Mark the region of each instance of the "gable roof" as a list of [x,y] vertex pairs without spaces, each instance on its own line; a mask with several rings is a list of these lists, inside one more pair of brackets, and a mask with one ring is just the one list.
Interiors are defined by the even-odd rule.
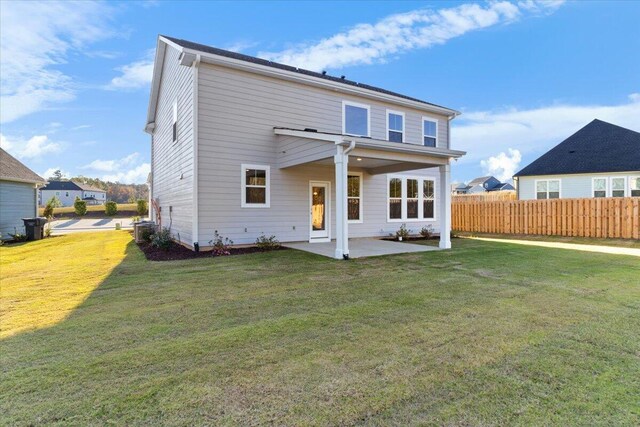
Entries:
[[472,187],[476,185],[482,185],[488,180],[494,178],[492,179],[496,179],[492,176],[485,176],[483,177],[479,177],[474,179],[467,184],[470,187]]
[[96,187],[90,185],[75,181],[64,181],[49,181],[46,186],[42,188],[42,190],[71,191],[85,191],[102,192],[106,193],[106,191]]
[[361,96],[384,95],[394,98],[396,102],[408,102],[415,103],[441,114],[455,117],[461,112],[422,100],[374,86],[356,82],[342,77],[333,76],[287,65],[251,56],[177,38],[161,35],[158,38],[158,43],[154,65],[153,81],[147,120],[147,126],[154,121],[156,104],[159,88],[159,78],[162,71],[162,62],[165,56],[164,49],[166,45],[170,45],[179,50],[184,54],[204,54],[202,60],[206,62],[204,57],[213,58],[225,58],[229,60],[227,66],[238,61],[243,63],[253,65],[254,69],[263,66],[278,72],[282,75],[292,73],[307,81],[322,81],[326,83],[339,84],[332,87],[342,86],[346,89],[356,89]]
[[76,181],[73,181],[78,187],[84,191],[101,192],[107,193],[106,192],[106,191],[100,188],[92,186],[91,185]]
[[621,172],[634,171],[640,170],[640,133],[609,123],[595,119],[572,135],[517,173],[513,176],[563,175],[568,174]]
[[37,184],[43,184],[47,181],[34,172],[4,150],[5,149],[0,148],[0,180],[30,183]]

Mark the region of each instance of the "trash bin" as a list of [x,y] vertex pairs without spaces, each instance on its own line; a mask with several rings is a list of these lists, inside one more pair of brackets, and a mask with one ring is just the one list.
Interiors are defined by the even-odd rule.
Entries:
[[44,236],[44,228],[48,220],[44,217],[35,217],[33,218],[23,218],[27,239],[29,241],[42,239]]

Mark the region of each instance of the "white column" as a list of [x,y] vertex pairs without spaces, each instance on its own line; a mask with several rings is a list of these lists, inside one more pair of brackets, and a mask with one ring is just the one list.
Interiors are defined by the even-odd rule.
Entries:
[[345,154],[345,148],[341,145],[337,145],[337,153],[334,158],[335,168],[336,205],[335,211],[336,213],[336,242],[335,259],[343,259],[345,255],[349,255],[348,242],[347,202],[347,182],[348,160],[348,154]]
[[440,237],[439,247],[442,249],[451,249],[451,243],[450,237],[451,227],[451,216],[450,171],[450,164],[439,166],[440,175],[439,184],[440,182],[439,195]]

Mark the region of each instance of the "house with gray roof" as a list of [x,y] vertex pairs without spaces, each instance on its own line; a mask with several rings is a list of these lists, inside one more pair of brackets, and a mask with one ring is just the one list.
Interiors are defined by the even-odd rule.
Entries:
[[43,187],[39,190],[39,205],[44,205],[54,196],[58,198],[63,206],[73,206],[76,198],[77,197],[87,202],[87,205],[103,205],[106,201],[106,191],[102,189],[77,181],[70,181],[61,180],[57,181],[50,181]]
[[33,217],[38,215],[37,197],[37,187],[45,184],[45,180],[8,153],[3,149],[0,148],[0,231],[2,240],[11,238],[10,234],[14,234],[17,232],[24,233],[24,226],[22,218]]
[[636,197],[640,197],[640,133],[601,120],[595,119],[514,175],[519,200],[559,198]]
[[493,176],[485,176],[476,178],[465,184],[464,183],[460,184],[453,190],[454,194],[479,194],[487,192],[504,191],[511,191],[516,189],[511,184],[502,182]]

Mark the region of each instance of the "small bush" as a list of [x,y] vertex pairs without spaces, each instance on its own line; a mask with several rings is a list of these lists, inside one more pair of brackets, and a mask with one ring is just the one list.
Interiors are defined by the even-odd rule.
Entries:
[[233,246],[233,241],[220,235],[217,230],[215,230],[213,239],[209,241],[209,244],[213,246],[213,256],[221,256],[230,255],[230,248],[232,244]]
[[51,237],[52,229],[51,224],[47,224],[44,229],[44,233],[43,233],[45,238]]
[[141,200],[137,200],[137,213],[141,216],[147,215],[148,211],[148,202],[143,199],[139,199]]
[[398,231],[396,231],[396,238],[399,240],[404,240],[408,238],[409,236],[409,231],[407,228],[405,223],[402,223]]
[[75,214],[79,216],[83,216],[86,215],[87,211],[87,206],[86,201],[81,200],[80,198],[76,198],[74,202],[74,208]]
[[165,250],[169,250],[172,244],[173,240],[169,228],[164,228],[156,232],[151,235],[150,240],[152,246],[158,248]]
[[420,234],[423,238],[427,239],[430,239],[433,235],[433,231],[434,233],[433,226],[429,225],[424,227],[420,230]]
[[58,197],[57,196],[53,196],[47,201],[47,205],[51,205],[53,209],[54,208],[57,208],[62,207],[62,203]]
[[14,242],[23,242],[27,241],[27,235],[24,233],[18,232],[14,227],[14,232],[13,234],[9,233],[9,234]]
[[109,201],[105,203],[105,214],[108,216],[115,216],[118,210],[117,203],[114,201]]
[[47,218],[48,222],[49,221],[53,218],[54,214],[54,205],[49,202],[48,202],[45,207],[43,211],[43,217]]
[[142,229],[141,234],[142,239],[148,242],[151,242],[152,238],[155,233],[155,229],[150,227],[146,227]]
[[263,234],[257,238],[256,242],[256,246],[262,250],[265,251],[275,250],[280,249],[281,245],[277,238],[273,235],[268,237]]

